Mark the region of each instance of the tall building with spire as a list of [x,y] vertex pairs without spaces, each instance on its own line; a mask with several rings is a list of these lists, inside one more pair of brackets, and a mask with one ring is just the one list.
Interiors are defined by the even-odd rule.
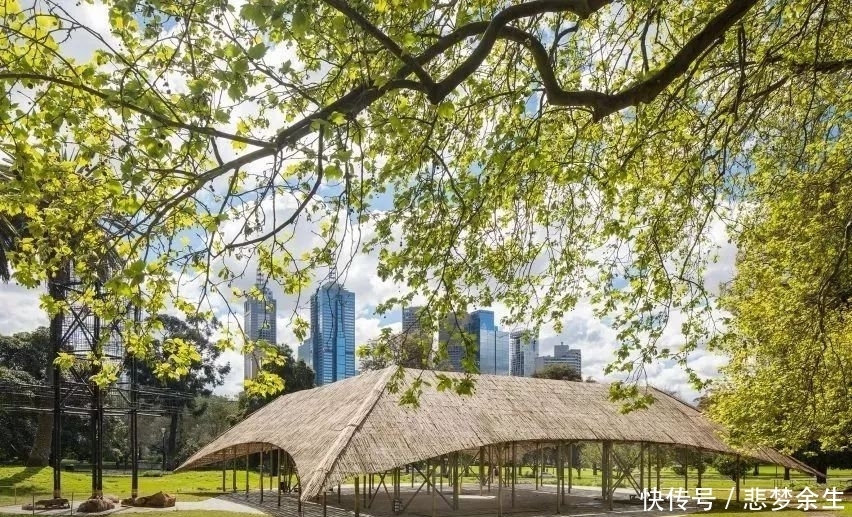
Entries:
[[333,270],[329,281],[320,287],[311,297],[311,351],[313,355],[312,367],[315,373],[315,384],[319,386],[355,376],[355,294],[340,285]]
[[[257,297],[248,296],[244,304],[244,329],[247,339],[251,341],[265,341],[273,345],[277,345],[276,323],[277,303],[267,285],[267,281],[258,269],[255,286],[261,295]],[[250,353],[244,354],[244,380],[252,379],[256,377],[262,365],[263,357],[262,351],[255,349]]]

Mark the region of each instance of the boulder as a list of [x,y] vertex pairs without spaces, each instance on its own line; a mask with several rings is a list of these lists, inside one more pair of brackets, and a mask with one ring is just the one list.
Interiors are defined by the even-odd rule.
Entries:
[[42,510],[65,509],[70,507],[68,499],[62,498],[55,498],[51,499],[37,500],[34,504],[26,504],[22,506],[22,510]]
[[122,501],[122,504],[130,506],[160,508],[175,507],[176,497],[165,493],[161,491],[150,496],[138,497],[135,499],[126,499]]
[[76,511],[86,513],[94,513],[107,511],[115,508],[115,503],[114,503],[108,499],[102,498],[92,498],[82,502],[78,507]]

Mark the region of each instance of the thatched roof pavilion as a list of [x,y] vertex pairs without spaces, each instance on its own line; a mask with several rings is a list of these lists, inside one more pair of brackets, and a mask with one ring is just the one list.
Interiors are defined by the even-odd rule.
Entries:
[[387,368],[317,388],[279,397],[193,454],[178,470],[189,469],[259,452],[280,449],[292,456],[301,480],[301,498],[313,498],[351,475],[380,472],[458,451],[473,450],[494,444],[513,444],[533,447],[538,443],[595,442],[673,445],[718,453],[737,454],[816,475],[816,471],[793,458],[766,447],[737,452],[721,441],[719,428],[692,406],[655,389],[656,402],[648,409],[621,414],[619,405],[608,400],[608,385],[506,376],[477,375],[474,394],[462,397],[451,390],[439,391],[434,371],[406,370],[400,385],[403,389],[416,379],[424,380],[418,408],[400,405],[400,396],[388,388],[397,368]]

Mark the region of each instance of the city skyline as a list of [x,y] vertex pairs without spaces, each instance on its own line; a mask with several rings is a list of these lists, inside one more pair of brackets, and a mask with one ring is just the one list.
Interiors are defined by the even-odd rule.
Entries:
[[[277,347],[277,302],[268,286],[267,281],[259,270],[256,274],[255,285],[261,296],[257,298],[247,297],[244,303],[244,331],[248,340],[253,341],[263,340]],[[244,367],[243,376],[244,380],[254,379],[262,366],[263,358],[263,350],[255,349],[248,353],[243,354]]]

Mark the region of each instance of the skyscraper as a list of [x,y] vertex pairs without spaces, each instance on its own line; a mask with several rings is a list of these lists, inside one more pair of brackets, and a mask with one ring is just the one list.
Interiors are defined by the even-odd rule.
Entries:
[[313,359],[312,366],[315,372],[315,382],[318,386],[355,376],[355,294],[343,287],[335,280],[320,287],[311,297],[311,335]]
[[301,360],[305,362],[307,366],[312,367],[313,361],[313,343],[310,336],[299,345],[298,350],[298,360]]
[[422,328],[419,321],[418,313],[424,308],[420,306],[402,307],[402,333],[409,333],[420,332]]
[[532,376],[535,371],[536,363],[538,356],[538,337],[525,330],[517,331],[511,333],[511,375],[528,377]]
[[[265,341],[273,345],[277,345],[276,336],[276,325],[277,303],[259,270],[256,276],[256,287],[260,293],[259,297],[248,297],[244,304],[244,330],[247,339],[251,341]],[[244,354],[244,379],[254,379],[262,366],[263,354],[261,350],[255,349],[250,353]]]
[[439,330],[439,341],[447,344],[448,360],[447,368],[453,371],[464,371],[462,360],[465,356],[465,336],[472,341],[472,353],[476,365],[482,374],[510,375],[511,369],[511,333],[500,331],[494,323],[494,312],[489,310],[478,310],[469,314],[449,316]]

